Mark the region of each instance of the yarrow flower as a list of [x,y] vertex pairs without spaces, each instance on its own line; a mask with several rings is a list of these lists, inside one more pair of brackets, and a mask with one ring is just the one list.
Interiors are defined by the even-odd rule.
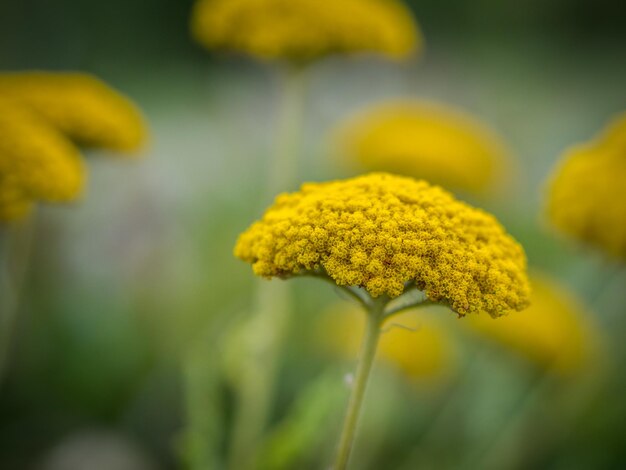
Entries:
[[130,101],[91,76],[77,73],[52,73],[31,72],[0,74],[0,221],[11,221],[26,216],[36,201],[49,202],[70,202],[81,194],[86,177],[79,150],[76,146],[105,148],[117,151],[134,151],[144,142],[147,132],[141,115]]
[[321,271],[340,286],[360,286],[374,298],[385,295],[391,298],[401,295],[408,286],[414,286],[432,301],[447,303],[459,316],[472,312],[486,312],[495,317],[527,306],[529,294],[525,254],[521,247],[490,214],[458,201],[449,193],[424,181],[382,173],[375,173],[347,180],[304,184],[299,192],[279,195],[260,221],[256,222],[240,236],[235,248],[235,256],[251,263],[256,274],[267,278],[292,276]]
[[503,142],[495,132],[477,119],[463,112],[447,106],[408,99],[386,101],[368,107],[341,123],[333,138],[337,155],[350,163],[369,171],[388,171],[424,179],[451,189],[478,193],[495,186],[503,177],[509,155]]
[[[398,0],[197,0],[191,18],[192,36],[205,48],[240,53],[277,66],[280,81],[275,148],[266,180],[268,193],[273,194],[293,184],[297,167],[298,141],[306,88],[304,84],[307,66],[330,55],[376,54],[399,60],[407,58],[418,51],[422,42],[418,28],[408,8]],[[254,416],[243,416],[239,422],[247,424],[235,429],[233,455],[256,454],[255,448],[261,440],[262,417],[266,416],[277,354],[284,335],[280,326],[289,314],[286,291],[272,296],[259,295],[252,324],[262,322],[275,331],[262,345],[254,344],[245,352],[259,367],[250,367],[247,382],[255,382],[255,395],[241,394],[241,410]]]
[[82,147],[103,148],[123,152],[137,151],[146,140],[146,127],[140,112],[132,102],[98,79],[88,74],[75,73],[25,72],[0,74],[0,95],[7,96],[33,111],[55,128]]
[[244,53],[262,60],[282,60],[294,63],[303,63],[331,54],[376,53],[400,59],[414,53],[421,44],[421,38],[416,24],[408,8],[397,0],[335,0],[331,2],[321,2],[317,0],[198,0],[192,15],[192,31],[195,38],[207,48],[222,48]]
[[597,247],[618,258],[626,261],[626,187],[624,183],[626,179],[626,115],[622,115],[592,142],[574,147],[567,151],[554,172],[548,189],[547,200],[547,213],[552,223],[559,229],[570,236]]
[[[433,315],[417,317],[414,313],[407,312],[396,316],[383,327],[377,355],[388,366],[399,371],[409,379],[420,383],[440,380],[453,370],[455,361],[455,346],[450,334]],[[331,306],[322,316],[319,323],[319,341],[324,348],[330,352],[351,359],[357,355],[365,327],[365,318],[356,306],[340,302]]]
[[600,332],[592,317],[576,296],[547,276],[535,273],[531,278],[533,290],[530,307],[523,312],[511,314],[504,318],[494,320],[474,315],[469,321],[469,326],[477,332],[534,363],[541,368],[565,375],[575,373],[591,365],[598,366]]
[[0,97],[0,221],[8,221],[20,218],[27,214],[31,208],[33,201],[64,202],[73,200],[81,193],[85,178],[84,168],[77,148],[43,120],[29,110]]
[[360,302],[367,319],[366,327],[334,466],[338,470],[347,468],[354,440],[358,418],[384,323],[402,311],[435,303],[447,305],[461,316],[471,312],[485,312],[495,317],[527,307],[530,289],[526,273],[526,258],[522,248],[491,215],[458,201],[449,193],[424,181],[382,173],[373,173],[352,179],[304,184],[298,192],[281,194],[263,216],[240,235],[234,250],[234,255],[251,264],[255,273],[266,278],[311,275],[330,281]]

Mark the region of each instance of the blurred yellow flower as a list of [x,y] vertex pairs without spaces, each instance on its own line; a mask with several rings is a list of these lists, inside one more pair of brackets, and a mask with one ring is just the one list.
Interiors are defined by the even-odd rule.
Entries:
[[398,0],[336,0],[324,2],[317,0],[198,0],[193,11],[191,25],[194,37],[207,48],[221,48],[241,52],[262,60],[284,60],[294,63],[302,63],[335,53],[379,53],[393,58],[402,59],[415,52],[421,45],[422,40],[417,26],[408,8]]
[[85,147],[97,147],[126,152],[135,151],[145,142],[147,133],[145,124],[139,111],[132,102],[96,78],[87,74],[77,73],[24,72],[26,73],[0,73],[0,93],[29,108],[79,145]]
[[28,199],[24,198],[19,191],[7,188],[0,182],[0,223],[5,222],[9,222],[21,219],[30,213],[33,207],[33,203]]
[[80,194],[84,184],[85,174],[78,150],[73,144],[33,113],[8,100],[0,98],[0,220],[8,221],[21,217],[27,213],[31,206],[31,201],[64,202],[73,200]]
[[97,79],[88,75],[76,73],[60,73],[26,72],[26,73],[0,73],[0,221],[11,221],[22,217],[28,213],[35,202],[68,202],[78,197],[84,185],[85,175],[79,151],[72,142],[86,147],[98,147],[127,152],[137,150],[145,141],[147,132],[141,114],[130,101]]
[[598,138],[600,144],[618,151],[622,151],[622,154],[626,154],[626,111],[614,117]]
[[568,235],[595,246],[616,257],[626,260],[626,171],[626,119],[623,117],[611,126],[595,140],[587,144],[577,146],[568,150],[555,171],[548,188],[547,201],[547,210],[549,218],[556,227]]
[[398,297],[409,283],[425,293],[430,300],[446,303],[459,314],[485,311],[494,316],[525,308],[528,302],[529,287],[526,275],[526,258],[522,248],[491,215],[456,200],[447,191],[424,182],[383,173],[374,173],[360,177],[323,183],[305,183],[298,192],[279,195],[260,221],[255,223],[239,237],[235,249],[236,256],[252,264],[255,274],[265,277],[283,277],[321,270],[341,286],[362,286],[373,298],[385,294],[391,297]]
[[335,146],[340,157],[369,171],[388,171],[424,179],[451,189],[478,193],[494,186],[505,176],[504,171],[509,156],[504,144],[494,131],[475,118],[451,107],[409,99],[404,101],[396,100],[387,101],[370,106],[340,124],[334,139]]
[[517,353],[543,368],[564,374],[574,373],[590,365],[598,366],[600,332],[591,315],[572,292],[559,285],[547,276],[534,273],[531,277],[533,291],[530,308],[520,313],[514,313],[504,318],[493,319],[478,315],[467,318],[468,326],[503,346]]
[[[376,355],[389,366],[397,369],[409,378],[416,380],[435,380],[443,378],[452,371],[455,365],[455,344],[449,333],[434,316],[421,311],[419,316],[409,312],[395,316],[384,325]],[[365,315],[358,306],[340,302],[333,305],[320,316],[318,341],[332,353],[344,356],[349,360],[357,356],[365,328]]]

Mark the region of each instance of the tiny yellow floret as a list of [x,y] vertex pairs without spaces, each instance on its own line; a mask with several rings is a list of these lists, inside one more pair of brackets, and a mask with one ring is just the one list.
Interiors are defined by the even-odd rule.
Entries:
[[85,173],[78,149],[68,140],[36,115],[9,100],[0,98],[0,219],[5,221],[17,219],[28,213],[32,201],[65,202],[73,200],[79,196],[84,185]]
[[622,116],[594,141],[571,148],[566,152],[554,173],[549,185],[547,197],[547,213],[552,223],[563,232],[577,239],[601,249],[615,257],[626,260],[626,174],[626,117]]
[[504,318],[493,319],[478,315],[471,318],[468,325],[481,334],[527,359],[538,366],[562,374],[572,374],[590,366],[599,367],[600,331],[589,312],[575,295],[547,276],[534,273],[531,280],[533,289],[530,307],[523,312],[512,314]]
[[131,101],[98,79],[90,75],[79,73],[26,72],[22,73],[0,73],[0,93],[27,107],[40,116],[81,147],[92,147],[124,152],[132,152],[138,150],[145,142],[147,133],[146,126],[139,110]]
[[192,13],[191,26],[192,32],[197,41],[209,49],[224,49],[244,53],[261,60],[282,60],[294,63],[304,63],[332,54],[377,53],[393,58],[402,59],[416,52],[422,43],[419,30],[408,8],[398,0],[336,0],[330,1],[308,0],[198,0]]
[[369,171],[388,171],[418,178],[422,178],[450,189],[478,193],[497,186],[503,179],[509,156],[506,146],[494,131],[474,117],[448,106],[411,99],[385,101],[368,107],[341,123],[334,135],[334,146],[339,157],[348,163]]
[[449,193],[424,181],[382,173],[375,173],[355,178],[330,182],[304,184],[298,192],[279,195],[260,221],[255,223],[240,236],[235,248],[235,256],[252,264],[255,273],[266,278],[285,277],[322,270],[340,286],[360,286],[374,297],[386,295],[393,298],[403,293],[407,285],[414,284],[432,300],[446,303],[460,315],[472,312],[489,312],[493,317],[524,308],[528,304],[529,287],[526,275],[526,259],[523,249],[490,214],[458,201]]

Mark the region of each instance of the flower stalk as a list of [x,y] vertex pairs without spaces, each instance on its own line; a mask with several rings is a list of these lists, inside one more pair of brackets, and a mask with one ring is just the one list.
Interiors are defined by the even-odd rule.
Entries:
[[7,227],[0,252],[0,386],[8,367],[16,329],[20,304],[20,297],[29,266],[35,229],[35,218],[33,214],[29,219],[19,222],[12,226]]
[[[238,410],[236,415],[229,460],[232,468],[255,468],[258,446],[270,413],[274,391],[274,384],[285,335],[288,328],[291,311],[289,285],[282,283],[258,283],[254,304],[255,310],[249,321],[251,334],[247,335],[246,367],[238,391],[239,397]],[[267,192],[266,197],[270,197],[293,185],[296,179],[298,146],[303,111],[304,91],[304,70],[296,67],[289,67],[281,73],[281,92],[277,126],[276,147],[269,169]]]
[[384,173],[375,173],[354,178],[321,183],[307,183],[296,193],[283,193],[258,221],[240,235],[234,249],[235,256],[251,264],[256,275],[267,278],[287,279],[304,275],[322,278],[340,288],[364,306],[368,316],[368,325],[336,459],[334,470],[344,470],[348,464],[360,413],[383,322],[391,316],[414,307],[437,303],[448,307],[460,316],[474,312],[483,312],[496,317],[524,308],[529,304],[530,287],[526,271],[526,258],[523,249],[492,216],[459,201],[442,189],[426,182]]
[[277,194],[291,187],[296,182],[298,145],[300,139],[305,93],[305,70],[299,67],[286,67],[280,75],[280,91],[276,142],[276,146],[270,166],[266,191],[268,196],[273,198]]
[[384,319],[384,301],[372,302],[367,310],[367,321],[365,335],[362,344],[356,374],[340,439],[338,452],[333,470],[343,470],[347,467],[354,441],[359,418],[365,393],[374,361],[381,331],[381,326]]
[[[361,289],[343,285],[341,289],[345,291],[358,301],[364,309],[367,316],[366,328],[358,359],[358,363],[341,435],[337,454],[333,470],[346,470],[354,443],[363,401],[378,346],[383,324],[390,317],[404,311],[423,306],[434,304],[419,291],[409,286],[401,296],[392,300],[386,295],[373,298]],[[321,273],[311,272],[309,275],[332,282],[332,279]]]

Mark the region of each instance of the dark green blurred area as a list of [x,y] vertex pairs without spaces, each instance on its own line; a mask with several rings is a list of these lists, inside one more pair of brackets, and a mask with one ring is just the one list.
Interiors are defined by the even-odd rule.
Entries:
[[[158,63],[169,66],[194,62],[207,62],[206,54],[191,44],[187,27],[192,0],[136,0],[132,1],[114,0],[105,2],[73,0],[33,0],[13,1],[3,0],[0,4],[0,61],[4,69],[34,68],[59,69],[75,68],[100,73],[108,72],[109,67],[123,68]],[[428,42],[435,44],[450,41],[459,41],[461,46],[471,42],[491,41],[503,42],[516,41],[543,42],[569,49],[588,49],[600,44],[604,47],[610,43],[622,46],[626,33],[623,23],[624,4],[615,0],[582,1],[554,0],[550,1],[526,0],[515,2],[502,2],[491,0],[442,2],[434,0],[408,1],[418,18]]]
[[[219,377],[225,366],[220,341],[234,325],[249,314],[254,279],[248,267],[231,256],[235,237],[262,211],[265,169],[272,146],[276,84],[274,72],[243,58],[204,51],[191,40],[188,25],[192,1],[1,0],[0,5],[0,69],[82,70],[95,73],[139,102],[151,125],[152,141],[145,159],[132,162],[89,154],[91,179],[87,197],[73,208],[44,208],[37,218],[35,248],[26,282],[11,365],[0,389],[0,469],[42,468],[56,470],[63,451],[115,463],[111,456],[121,455],[134,470],[184,468],[194,438],[225,455],[234,409],[232,384]],[[326,156],[325,137],[335,123],[356,108],[380,98],[415,94],[464,107],[488,120],[505,136],[520,161],[519,178],[507,199],[483,202],[526,247],[531,264],[555,275],[598,311],[616,373],[571,418],[565,396],[579,394],[568,382],[533,409],[517,451],[525,458],[500,468],[624,468],[626,353],[622,340],[626,325],[626,300],[615,274],[620,268],[553,235],[542,220],[541,201],[545,179],[564,147],[591,138],[612,115],[626,108],[626,33],[623,1],[437,1],[410,2],[426,37],[426,55],[421,62],[401,68],[384,62],[330,60],[312,69],[300,174],[301,180],[334,178],[343,174]],[[486,355],[484,366],[458,380],[463,393],[443,423],[445,438],[424,449],[412,449],[453,387],[439,394],[415,390],[381,372],[374,376],[356,468],[473,468],[462,460],[509,415],[532,380],[532,371],[512,365],[495,352]],[[352,367],[351,362],[331,370],[310,339],[316,315],[337,297],[335,292],[310,280],[294,281],[298,308],[280,373],[272,424],[282,423],[305,390],[312,396]],[[329,419],[320,442],[292,468],[320,468],[336,434],[336,420]],[[183,387],[193,381],[201,382],[198,413],[190,417]],[[344,399],[341,391],[329,390],[327,407]],[[205,434],[189,436],[187,426],[196,419]]]

